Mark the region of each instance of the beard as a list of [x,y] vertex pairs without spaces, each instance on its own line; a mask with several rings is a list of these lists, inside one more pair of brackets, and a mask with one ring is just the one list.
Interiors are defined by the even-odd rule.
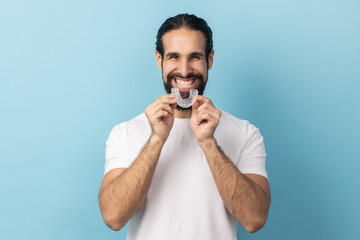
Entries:
[[[176,78],[197,78],[200,83],[198,87],[196,88],[198,91],[198,95],[203,95],[203,93],[205,89],[208,77],[205,79],[204,80],[204,76],[198,73],[190,73],[186,76],[183,76],[179,73],[169,73],[167,77],[167,81],[165,82],[163,78],[163,80],[165,91],[169,94],[171,93],[171,89],[174,87],[171,84],[171,79]],[[183,99],[188,98],[190,95],[190,91],[180,91],[180,94]],[[192,107],[187,108],[183,108],[178,105],[176,107],[177,110],[184,111],[191,111],[192,109]],[[162,73],[162,79],[163,77],[163,71]],[[207,72],[207,77],[208,75],[208,70]]]

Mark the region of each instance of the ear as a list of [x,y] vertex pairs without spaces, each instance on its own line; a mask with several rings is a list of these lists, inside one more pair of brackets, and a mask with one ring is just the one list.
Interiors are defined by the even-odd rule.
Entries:
[[212,49],[208,57],[208,70],[210,70],[212,68],[214,55],[214,49]]
[[156,50],[155,49],[156,62],[159,69],[162,70],[162,57],[160,53]]

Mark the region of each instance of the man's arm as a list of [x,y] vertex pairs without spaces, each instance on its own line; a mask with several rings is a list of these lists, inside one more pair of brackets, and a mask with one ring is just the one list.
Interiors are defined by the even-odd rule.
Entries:
[[216,184],[218,190],[226,207],[229,211],[242,225],[248,232],[256,232],[265,224],[270,204],[270,191],[268,182],[266,178],[259,175],[251,174],[243,175],[237,168],[226,156],[216,142],[213,136],[215,130],[219,122],[221,112],[212,104],[211,100],[205,97],[199,95],[194,97],[195,101],[192,107],[192,114],[190,124],[199,144],[204,152]]
[[151,127],[152,132],[151,136],[139,155],[128,169],[119,168],[109,171],[104,177],[99,193],[99,204],[102,215],[105,222],[110,228],[117,231],[124,227],[129,220],[133,217],[143,202],[148,192],[162,148],[168,137],[174,121],[174,109],[176,106],[176,101],[173,94],[168,94],[160,97],[147,107],[145,112]]
[[222,198],[225,205],[229,211],[242,225],[248,232],[253,233],[262,228],[266,221],[270,204],[270,190],[268,182],[266,178],[260,175],[252,174],[243,175],[237,168],[226,156],[221,149],[216,143],[215,139],[211,139],[200,145],[204,151],[218,190]]
[[117,231],[124,227],[129,220],[133,217],[143,202],[148,192],[160,153],[164,142],[153,137],[150,138],[138,157],[128,169],[120,169],[114,173],[115,169],[109,172],[105,175],[100,189],[99,198],[99,204],[102,215],[105,222],[110,228]]

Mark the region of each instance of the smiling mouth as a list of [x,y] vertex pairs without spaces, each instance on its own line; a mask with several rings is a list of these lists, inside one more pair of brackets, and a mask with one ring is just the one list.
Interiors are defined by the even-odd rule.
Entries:
[[188,90],[192,89],[196,81],[196,78],[194,77],[192,78],[175,78],[173,79],[175,83],[176,87],[182,90]]

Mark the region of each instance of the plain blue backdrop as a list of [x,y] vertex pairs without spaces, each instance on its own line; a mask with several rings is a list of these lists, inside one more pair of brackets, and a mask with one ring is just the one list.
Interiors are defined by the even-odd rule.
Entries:
[[359,239],[359,193],[360,75],[360,2],[355,0],[329,0],[187,1],[111,1],[90,0],[86,1],[2,0],[0,6],[0,181],[1,187],[0,210],[0,239],[124,239],[128,228],[115,232],[106,227],[101,217],[97,197],[104,170],[105,141],[114,125],[132,118],[143,111],[153,100],[164,93],[161,74],[156,65],[154,54],[156,31],[166,18],[185,12],[193,13],[205,19],[213,30],[215,58],[205,95],[211,98],[216,106],[240,118],[248,120],[259,128],[264,137],[267,154],[267,167],[272,193],[272,202],[267,223],[258,233],[248,234],[239,224],[238,239]]

